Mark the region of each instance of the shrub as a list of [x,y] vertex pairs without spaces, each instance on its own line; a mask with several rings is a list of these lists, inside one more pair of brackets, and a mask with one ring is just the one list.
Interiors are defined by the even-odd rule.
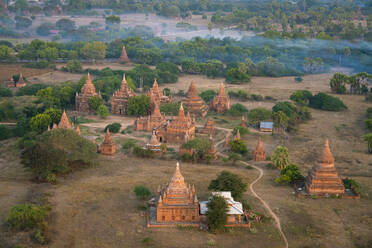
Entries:
[[182,155],[181,153],[180,160],[184,162],[189,162],[193,161],[193,155],[192,155],[189,153],[183,153]]
[[141,147],[136,146],[133,150],[133,154],[137,156],[137,157],[146,158],[150,158],[154,157],[155,153],[154,151],[148,149],[144,149]]
[[297,180],[299,180],[304,179],[304,178],[301,173],[298,166],[294,164],[290,164],[280,171],[281,176],[276,178],[275,182],[276,181],[278,183],[287,183],[292,184]]
[[353,179],[345,178],[347,179],[343,179],[343,183],[345,188],[347,189],[351,189],[356,193],[359,195],[361,194],[361,186]]
[[67,72],[78,73],[83,71],[83,69],[81,63],[77,60],[73,59],[75,60],[70,60],[63,69],[67,71]]
[[230,141],[230,148],[232,152],[238,153],[243,155],[247,153],[248,151],[247,147],[246,146],[243,141],[237,139],[233,139],[235,140]]
[[7,88],[0,86],[0,97],[11,97],[13,95],[11,90]]
[[106,126],[104,131],[106,132],[107,130],[108,128],[111,133],[118,133],[120,131],[121,125],[120,123],[114,123],[110,124]]
[[348,108],[347,107],[339,98],[331,96],[325,93],[319,93],[310,98],[309,105],[309,106],[316,109],[320,109],[330,111],[340,111],[345,110]]
[[[163,113],[169,116],[177,116],[179,111],[180,106],[180,102],[178,103],[165,103],[160,105],[160,109],[161,113]],[[183,106],[185,113],[187,112],[187,108],[184,104]]]
[[209,103],[212,99],[213,101],[213,99],[217,93],[213,90],[207,90],[202,92],[198,95],[207,103]]
[[372,119],[372,107],[368,108],[366,112],[367,118]]
[[248,110],[244,105],[237,103],[238,104],[233,104],[230,109],[228,113],[233,116],[241,116],[248,112]]
[[239,130],[240,135],[245,135],[250,133],[249,129],[247,127],[239,126],[237,128],[236,126],[233,130],[233,134],[236,135],[237,131]]
[[227,217],[228,205],[224,197],[220,196],[212,196],[208,203],[207,204],[208,209],[206,213],[207,218],[207,222],[212,232],[213,231],[222,230],[227,222]]
[[4,140],[12,137],[12,132],[13,134],[12,128],[11,130],[8,126],[4,125],[0,125],[0,140]]
[[295,82],[300,83],[304,80],[303,79],[302,77],[295,77],[294,81],[295,79]]
[[139,198],[143,200],[144,200],[148,199],[151,195],[151,191],[146,187],[141,185],[137,186],[135,186],[134,191],[135,194],[137,198]]
[[11,208],[6,221],[10,228],[16,230],[23,230],[30,229],[41,226],[48,214],[48,212],[46,208],[32,204],[21,204],[14,206]]
[[272,119],[272,111],[269,110],[265,108],[257,108],[250,110],[248,114],[248,121],[251,125],[258,126],[261,121],[268,121]]
[[102,105],[99,106],[97,110],[98,115],[102,118],[105,119],[108,115],[109,117],[109,112],[106,106],[102,104]]
[[307,105],[309,103],[309,99],[314,96],[313,95],[310,91],[304,90],[298,90],[291,94],[290,99],[298,104],[305,105]]
[[218,191],[230,191],[234,199],[238,200],[242,199],[243,193],[246,191],[247,185],[240,176],[229,172],[230,171],[223,170],[217,177],[217,178],[211,181],[208,187],[209,190]]
[[97,96],[92,96],[94,97],[90,97],[89,100],[89,105],[92,109],[97,111],[100,105],[101,107],[102,103],[102,99],[101,98]]
[[125,141],[122,145],[122,149],[124,150],[128,150],[134,147],[135,147],[136,143],[136,140],[132,139],[129,139]]
[[208,151],[210,147],[210,142],[208,139],[200,138],[195,138],[191,140],[190,140],[182,145],[183,148],[192,149],[194,149],[194,159],[197,160],[204,160],[208,158],[206,156]]
[[145,95],[140,95],[142,96],[135,96],[130,98],[128,102],[128,105],[126,111],[127,115],[132,116],[143,116],[147,115],[150,109],[150,101],[149,97]]

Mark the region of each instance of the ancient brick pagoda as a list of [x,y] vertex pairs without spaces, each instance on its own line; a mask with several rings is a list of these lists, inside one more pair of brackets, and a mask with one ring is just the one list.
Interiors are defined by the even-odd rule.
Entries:
[[11,76],[10,81],[10,83],[8,83],[7,87],[12,88],[21,88],[26,86],[27,85],[23,77],[22,73],[20,73],[19,78],[17,82],[15,82],[13,76]]
[[123,46],[121,55],[118,60],[118,63],[129,63],[131,62],[127,54],[125,46]]
[[305,186],[309,194],[322,195],[328,194],[333,195],[340,195],[344,194],[345,189],[342,181],[339,177],[334,164],[334,158],[329,147],[328,138],[325,142],[325,144],[322,155],[317,165],[314,166],[309,172],[305,182]]
[[220,88],[218,93],[210,103],[210,107],[216,111],[218,113],[222,113],[230,109],[230,100],[228,96],[227,96],[225,92],[224,86],[221,82]]
[[256,149],[255,149],[252,154],[253,156],[253,160],[256,161],[265,161],[266,159],[266,154],[263,148],[261,138],[260,139],[259,137],[258,142]]
[[[73,124],[71,124],[67,116],[65,111],[64,111],[61,117],[59,124],[53,123],[53,129],[58,129],[60,128],[73,130],[77,132],[80,136],[80,130],[79,126],[76,126],[76,129]],[[48,126],[48,130],[50,130],[49,128]]]
[[153,109],[155,107],[155,103],[159,105],[162,103],[172,102],[172,98],[164,95],[162,91],[160,90],[157,82],[155,78],[152,88],[147,92],[147,95],[150,99],[150,103]]
[[154,129],[150,140],[145,146],[145,149],[148,149],[153,151],[157,153],[162,153],[161,148],[161,142],[159,142],[158,138],[157,138],[155,130]]
[[162,189],[159,185],[158,192],[159,195],[157,199],[156,210],[156,219],[158,223],[168,223],[172,224],[185,223],[199,223],[199,204],[195,190],[195,187],[185,183],[184,178],[181,173],[179,167],[178,162],[177,164],[176,170],[172,178],[170,183],[163,188]]
[[128,102],[131,97],[135,96],[134,92],[129,88],[124,74],[120,89],[115,92],[114,93],[110,100],[111,106],[111,112],[112,114],[121,115],[125,115]]
[[110,135],[109,129],[107,127],[107,131],[104,140],[100,146],[101,154],[104,155],[111,155],[115,154],[116,150],[116,145],[112,139]]
[[184,104],[187,108],[187,109],[191,116],[196,117],[200,116],[203,117],[207,114],[208,108],[204,101],[201,98],[198,94],[194,81],[192,81],[188,91],[186,99],[184,100]]
[[90,98],[94,96],[97,96],[101,98],[101,95],[96,93],[95,87],[94,86],[91,80],[90,74],[88,73],[86,81],[81,90],[81,93],[76,93],[75,99],[76,109],[79,112],[83,112],[88,113],[93,111],[90,106],[89,101]]
[[135,120],[134,127],[136,131],[151,131],[158,128],[164,123],[166,122],[165,117],[165,116],[161,114],[159,107],[159,105],[155,103],[155,107],[150,116],[143,117],[139,117]]
[[161,142],[181,144],[187,142],[195,137],[195,120],[192,120],[189,113],[185,116],[183,105],[181,103],[180,107],[179,112],[177,117],[171,121],[167,121],[167,123],[163,126],[161,128],[157,134]]
[[248,127],[246,125],[245,118],[246,117],[242,116],[241,121],[241,126],[244,127]]
[[210,118],[212,117],[208,118],[206,123],[204,127],[200,132],[200,133],[204,134],[213,135],[215,130],[214,127],[214,122],[212,118]]

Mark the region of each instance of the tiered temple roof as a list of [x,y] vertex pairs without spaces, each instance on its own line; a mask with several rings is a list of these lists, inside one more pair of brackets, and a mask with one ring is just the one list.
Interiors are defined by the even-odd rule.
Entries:
[[342,180],[339,177],[334,164],[334,158],[330,150],[329,145],[328,139],[326,139],[324,149],[319,161],[317,165],[316,165],[309,171],[305,184],[309,194],[316,194],[320,195],[331,194],[343,194],[345,190]]
[[266,159],[266,154],[263,148],[261,138],[260,139],[259,137],[258,142],[256,149],[253,152],[253,160],[256,161],[265,161]]
[[217,94],[211,102],[210,104],[212,109],[213,109],[218,113],[222,113],[230,109],[230,100],[228,96],[227,96],[225,92],[224,85],[221,83],[218,94]]
[[[74,125],[70,123],[69,118],[67,116],[66,112],[64,111],[61,117],[59,124],[53,123],[53,129],[56,129],[61,128],[75,130],[80,136],[80,130],[79,126],[74,127]],[[47,129],[50,130],[50,129],[51,128]]]
[[128,102],[131,97],[135,96],[134,92],[130,89],[127,83],[126,78],[124,73],[120,89],[115,92],[114,93],[110,100],[111,106],[111,112],[112,114],[125,115]]
[[184,111],[184,109],[182,103],[181,103],[178,115],[175,119],[170,122],[168,121],[166,125],[161,128],[158,134],[158,135],[161,139],[161,141],[164,141],[170,143],[174,143],[181,144],[186,142],[189,140],[194,138],[195,134],[195,120],[191,119],[189,112],[186,117]]
[[186,106],[189,113],[194,117],[198,116],[202,116],[202,117],[206,115],[208,110],[208,107],[198,94],[194,81],[192,81],[188,91],[186,99],[184,101],[185,106]]
[[123,46],[121,55],[119,59],[118,60],[119,63],[129,63],[131,62],[127,54],[125,46]]
[[209,117],[211,118],[208,118],[206,123],[204,127],[201,131],[201,133],[210,135],[213,134],[214,134],[214,123],[213,118]]
[[159,186],[158,191],[159,195],[157,201],[157,222],[180,223],[197,223],[199,220],[199,204],[194,186],[189,185],[184,182],[184,178],[181,173],[178,162],[177,163],[176,170],[172,177],[171,182],[164,187]]
[[106,134],[104,140],[100,146],[101,152],[101,154],[106,155],[111,155],[115,154],[116,150],[116,145],[114,141],[112,139],[110,135],[109,128],[107,128]]
[[171,102],[172,100],[173,99],[169,97],[164,95],[162,91],[160,90],[157,82],[155,78],[152,88],[147,92],[147,96],[149,96],[151,105],[154,107],[155,105],[155,103],[159,105],[162,103]]
[[135,130],[140,131],[151,131],[160,127],[166,120],[165,121],[165,116],[161,114],[159,106],[156,102],[155,105],[155,106],[150,116],[143,117],[139,117],[136,119],[134,124]]
[[89,99],[94,96],[97,96],[101,98],[101,95],[96,93],[95,87],[94,86],[91,80],[90,74],[88,72],[86,81],[81,90],[81,93],[76,93],[75,99],[76,109],[77,111],[84,112],[91,112],[92,110],[89,104]]

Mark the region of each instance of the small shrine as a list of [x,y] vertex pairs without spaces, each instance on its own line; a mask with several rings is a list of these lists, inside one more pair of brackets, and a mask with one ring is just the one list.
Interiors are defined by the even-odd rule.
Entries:
[[261,138],[259,138],[258,141],[256,149],[254,150],[252,156],[253,154],[252,159],[255,161],[265,161],[266,159],[266,154],[263,148]]
[[100,146],[101,154],[104,155],[114,155],[116,151],[116,145],[114,141],[112,139],[110,135],[109,128],[107,128],[106,134],[104,140]]
[[224,85],[221,83],[218,94],[216,95],[210,103],[210,107],[216,111],[218,113],[222,113],[230,109],[230,100],[228,96],[227,96],[225,92]]

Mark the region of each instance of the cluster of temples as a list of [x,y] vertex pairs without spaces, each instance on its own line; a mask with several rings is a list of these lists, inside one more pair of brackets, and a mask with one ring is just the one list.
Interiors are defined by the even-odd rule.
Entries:
[[165,95],[164,94],[160,89],[159,91],[159,87],[157,82],[155,78],[152,88],[147,92],[147,95],[150,99],[150,103],[153,110],[156,104],[159,105],[162,103],[166,103],[171,102],[173,101],[172,97],[169,97]]

